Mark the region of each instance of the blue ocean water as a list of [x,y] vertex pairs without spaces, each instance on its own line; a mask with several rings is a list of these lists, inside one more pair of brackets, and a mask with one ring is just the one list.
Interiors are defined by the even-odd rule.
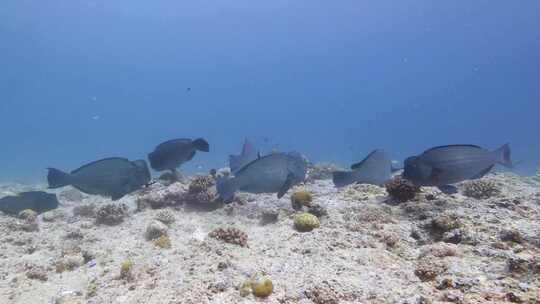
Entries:
[[263,152],[273,150],[298,150],[315,162],[326,161],[347,165],[361,159],[374,148],[384,148],[398,161],[437,144],[470,143],[494,149],[507,142],[511,143],[514,159],[524,161],[518,170],[528,173],[540,166],[540,2],[532,0],[516,1],[386,1],[231,1],[49,0],[2,0],[0,11],[0,181],[44,182],[45,168],[51,166],[69,170],[93,160],[111,156],[143,158],[161,141],[179,137],[205,137],[210,143],[211,153],[200,153],[182,169],[191,172],[225,166],[229,154],[238,153],[245,137],[250,138]]

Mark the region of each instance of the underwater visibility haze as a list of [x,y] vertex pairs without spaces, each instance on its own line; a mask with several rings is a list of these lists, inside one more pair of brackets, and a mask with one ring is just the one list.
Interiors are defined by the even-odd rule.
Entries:
[[540,0],[507,1],[361,0],[324,1],[316,0],[227,1],[221,0],[0,0],[0,304],[84,303],[213,304],[264,303],[275,304],[370,303],[540,303]]
[[539,123],[540,71],[540,4],[536,1],[456,1],[452,2],[412,1],[342,1],[338,4],[321,1],[154,1],[50,1],[46,2],[6,0],[0,10],[0,67],[0,125],[2,145],[0,152],[0,181],[43,182],[47,167],[69,169],[102,158],[111,157],[144,158],[160,143],[173,138],[205,138],[212,146],[211,153],[198,153],[192,162],[181,167],[189,172],[204,172],[227,165],[228,155],[237,153],[245,138],[249,138],[262,152],[295,150],[304,154],[313,162],[335,162],[345,166],[357,162],[375,148],[385,149],[392,159],[400,161],[436,145],[455,144],[476,144],[491,150],[510,141],[515,159],[523,162],[517,169],[532,173],[540,164]]

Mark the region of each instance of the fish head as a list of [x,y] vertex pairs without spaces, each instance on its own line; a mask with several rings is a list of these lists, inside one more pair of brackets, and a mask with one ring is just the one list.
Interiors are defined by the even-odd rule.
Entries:
[[162,154],[157,151],[151,152],[153,153],[148,154],[148,159],[150,163],[150,165],[154,170],[159,171],[166,170],[166,163],[165,158],[160,155]]
[[404,167],[403,178],[411,181],[416,184],[420,184],[424,182],[428,181],[431,175],[432,169],[429,165],[425,164],[418,156],[408,157],[404,162]]
[[293,173],[297,182],[302,182],[305,180],[307,172],[308,164],[307,158],[300,154],[301,153],[293,152],[289,152],[288,155],[287,167],[289,172]]
[[147,164],[146,161],[142,160],[136,160],[132,162],[135,166],[136,170],[135,171],[135,183],[138,187],[139,186],[145,185],[149,183],[151,179],[151,175]]

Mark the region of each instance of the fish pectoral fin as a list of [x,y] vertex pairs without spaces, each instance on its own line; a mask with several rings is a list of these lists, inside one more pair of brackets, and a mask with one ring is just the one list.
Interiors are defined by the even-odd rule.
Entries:
[[443,172],[444,171],[438,168],[432,168],[431,171],[431,173],[429,177],[429,181],[434,184],[438,184],[440,179],[440,176]]
[[457,187],[450,185],[440,185],[442,186],[438,186],[438,189],[445,194],[449,195],[450,194],[456,194],[458,191]]
[[492,165],[487,168],[483,170],[476,175],[471,178],[472,179],[479,179],[481,178],[491,171],[491,169],[495,166],[493,165]]
[[278,198],[280,198],[292,187],[294,180],[294,174],[290,173],[287,176],[285,183],[282,185],[277,195]]

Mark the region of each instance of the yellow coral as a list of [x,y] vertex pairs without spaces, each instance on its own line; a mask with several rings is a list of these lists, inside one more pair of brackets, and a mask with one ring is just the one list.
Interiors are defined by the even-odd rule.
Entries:
[[303,206],[310,207],[313,199],[311,194],[308,191],[304,190],[298,190],[291,195],[291,202],[293,209],[298,210],[302,210]]
[[268,278],[262,278],[261,280],[255,281],[251,283],[252,292],[254,296],[264,298],[270,296],[271,293],[272,295],[273,289],[273,285],[272,281]]
[[311,194],[308,191],[304,190],[300,190],[295,192],[291,195],[291,200],[292,204],[297,204],[309,207],[310,206],[313,199]]
[[245,297],[252,293],[252,280],[247,280],[241,285],[239,290],[240,292],[240,296]]
[[130,277],[132,276],[133,262],[129,259],[122,262],[120,270],[120,277],[126,279],[132,278]]
[[294,225],[297,230],[303,232],[308,232],[320,226],[320,222],[318,218],[315,216],[309,213],[301,213],[303,214],[296,215],[294,221]]
[[166,235],[163,235],[161,236],[155,240],[154,241],[154,245],[160,248],[165,249],[170,249],[171,247],[171,242],[170,238]]

